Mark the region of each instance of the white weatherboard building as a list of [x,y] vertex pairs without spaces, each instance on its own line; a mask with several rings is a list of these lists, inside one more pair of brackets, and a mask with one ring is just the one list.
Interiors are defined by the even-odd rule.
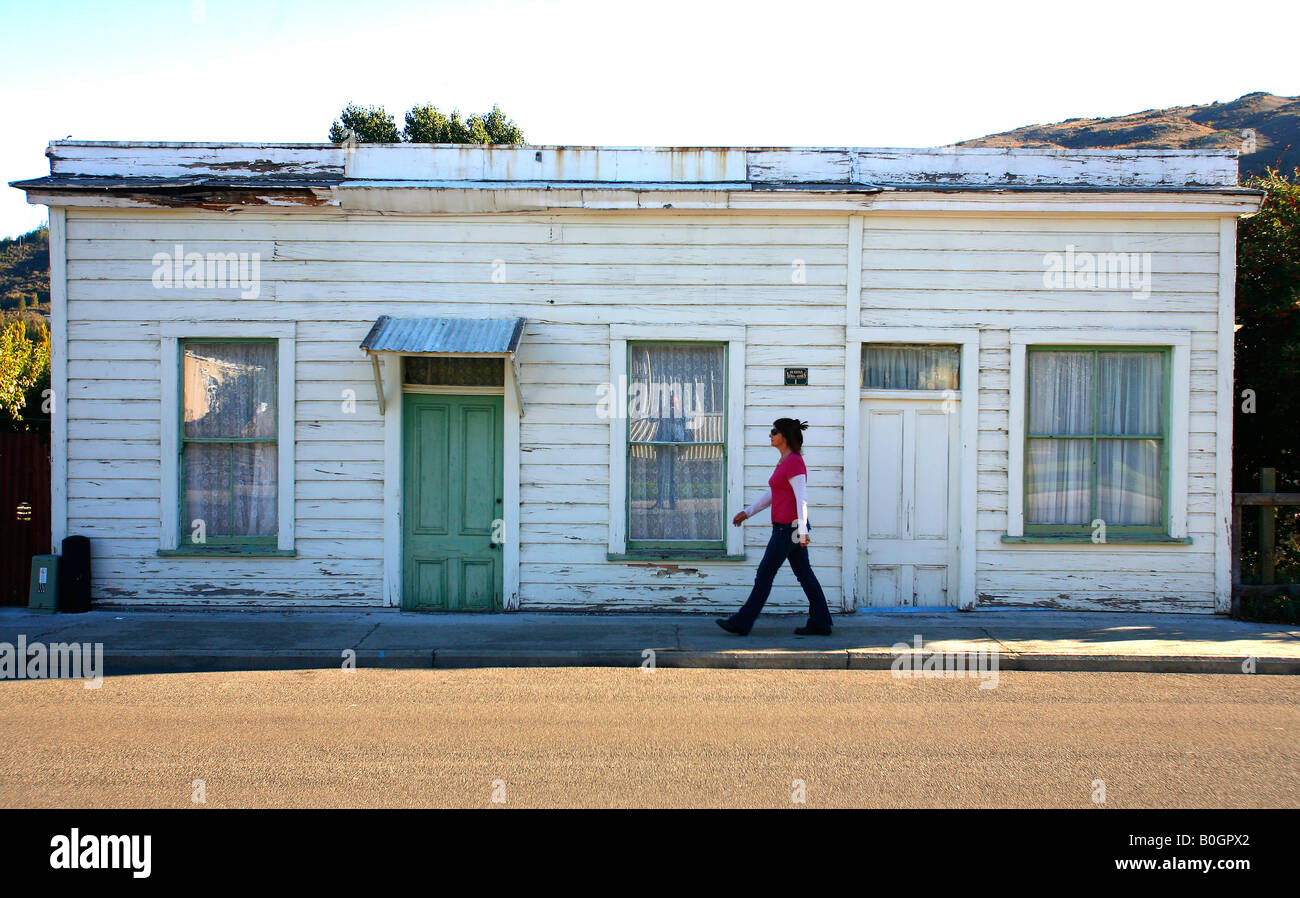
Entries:
[[[760,495],[777,459],[767,435],[775,417],[805,419],[813,563],[833,609],[907,605],[1226,612],[1229,600],[1235,220],[1258,209],[1260,193],[1238,187],[1235,152],[952,149],[631,148],[107,143],[61,141],[49,146],[50,176],[15,184],[50,209],[53,340],[53,540],[79,533],[92,538],[94,598],[119,602],[400,606],[409,609],[734,610],[746,596],[768,534],[767,517],[733,529],[730,516]],[[789,570],[778,576],[771,607],[805,607]]]

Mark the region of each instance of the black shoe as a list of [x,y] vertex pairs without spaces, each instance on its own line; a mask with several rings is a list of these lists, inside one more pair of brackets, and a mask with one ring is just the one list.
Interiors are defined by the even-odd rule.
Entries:
[[740,628],[728,618],[716,619],[716,623],[723,629],[731,633],[743,636],[748,635],[748,631]]
[[832,627],[814,626],[809,625],[797,628],[793,631],[797,635],[816,635],[827,636],[832,635]]

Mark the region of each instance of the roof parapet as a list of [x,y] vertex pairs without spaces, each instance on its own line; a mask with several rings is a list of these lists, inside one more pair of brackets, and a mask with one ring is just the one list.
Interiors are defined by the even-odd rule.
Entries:
[[1230,150],[1176,150],[1154,149],[1084,150],[943,147],[939,148],[612,147],[506,146],[418,144],[355,144],[157,143],[54,141],[48,148],[51,175],[57,178],[128,178],[179,179],[206,176],[229,182],[289,180],[391,182],[395,187],[410,182],[503,183],[601,184],[612,190],[625,185],[748,185],[759,190],[819,184],[907,189],[1022,188],[1206,189],[1238,186],[1237,152]]

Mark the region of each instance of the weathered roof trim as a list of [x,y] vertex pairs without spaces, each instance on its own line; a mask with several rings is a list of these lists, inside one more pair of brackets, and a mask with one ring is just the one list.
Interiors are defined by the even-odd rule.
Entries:
[[779,190],[808,189],[824,184],[863,190],[880,185],[912,190],[923,187],[1005,187],[1188,188],[1237,186],[1236,151],[1139,149],[1097,150],[942,147],[926,148],[675,147],[669,148],[457,145],[435,144],[275,144],[153,143],[56,141],[48,148],[52,177],[182,178],[203,177],[246,179],[251,183],[286,179],[426,184],[453,183],[464,186],[566,184],[628,185],[628,189],[646,189],[646,185],[715,185],[716,190],[742,184]]
[[297,176],[253,178],[200,176],[182,177],[112,177],[45,176],[37,178],[10,182],[10,186],[25,190],[46,189],[101,191],[126,190],[179,190],[199,188],[240,189],[256,190],[267,189],[327,189],[341,183],[342,178],[325,178],[305,179]]
[[268,178],[264,179],[204,177],[176,178],[73,177],[44,176],[37,178],[9,182],[9,186],[23,190],[114,191],[170,190],[181,191],[203,188],[259,191],[263,190],[377,189],[579,190],[773,192],[792,191],[807,193],[881,193],[885,191],[1007,193],[1108,193],[1123,194],[1146,193],[1205,193],[1246,196],[1264,196],[1264,191],[1255,188],[1203,185],[1181,186],[1100,186],[1076,183],[1028,185],[1012,184],[878,184],[825,182],[821,183],[771,183],[671,182],[649,183],[611,182],[423,181]]

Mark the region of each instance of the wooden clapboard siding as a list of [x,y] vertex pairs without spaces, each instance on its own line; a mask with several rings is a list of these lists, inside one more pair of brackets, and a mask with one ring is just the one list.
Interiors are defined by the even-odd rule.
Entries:
[[[976,587],[979,605],[1203,612],[1214,610],[1215,491],[1230,487],[1220,480],[1216,445],[1219,225],[1216,219],[988,217],[867,217],[863,238],[862,325],[897,324],[900,313],[919,326],[978,328],[980,333],[976,521]],[[1191,386],[1188,445],[1188,530],[1192,545],[1057,545],[1003,543],[1007,527],[1011,330],[1037,328],[1157,330],[1191,334]],[[1063,253],[1068,245],[1079,253],[1150,253],[1151,295],[1136,298],[1129,291],[1046,289],[1043,284],[1044,253]]]
[[[600,416],[596,387],[610,377],[609,324],[663,324],[665,338],[689,337],[693,325],[744,323],[746,327],[743,447],[744,496],[728,496],[727,517],[762,493],[775,461],[767,436],[773,418],[794,415],[812,423],[807,439],[814,563],[832,606],[841,601],[845,403],[845,309],[850,265],[860,266],[861,325],[979,329],[976,479],[976,589],[981,605],[1208,612],[1214,609],[1216,492],[1225,489],[1216,438],[1220,375],[1218,288],[1220,233],[1215,219],[1092,216],[865,213],[861,258],[850,259],[843,213],[635,212],[384,217],[319,211],[71,210],[67,216],[67,524],[94,539],[96,598],[230,602],[377,604],[383,601],[384,436],[369,363],[357,347],[377,315],[523,315],[530,320],[518,357],[527,412],[520,424],[520,607],[733,610],[746,595],[769,531],[763,518],[745,531],[746,562],[609,562],[609,421]],[[1035,327],[1156,330],[1190,334],[1188,546],[1006,544],[1012,329]],[[205,559],[156,556],[160,506],[160,321],[295,321],[296,558]],[[1042,282],[1044,252],[1151,253],[1151,294],[1141,299],[1113,290],[1050,290]],[[240,288],[156,290],[151,281],[155,253],[173,253],[178,242],[189,252],[258,253],[261,281],[256,297],[240,298]],[[772,592],[772,608],[803,608],[803,595],[787,571]],[[784,387],[786,366],[809,368],[808,387]]]
[[[745,534],[749,563],[698,563],[691,574],[668,573],[670,567],[607,561],[609,421],[599,417],[596,387],[609,377],[609,323],[665,323],[667,337],[689,336],[689,325],[731,321],[748,325],[744,432],[745,496],[729,497],[727,517],[763,491],[776,457],[766,443],[772,419],[793,414],[811,422],[808,451],[815,540],[813,558],[832,604],[839,602],[843,402],[843,305],[848,261],[842,217],[834,215],[626,214],[388,217],[320,213],[77,210],[69,217],[70,512],[73,530],[94,535],[98,597],[248,601],[382,602],[384,433],[373,395],[372,371],[358,345],[377,315],[524,315],[530,320],[518,359],[528,413],[520,424],[521,607],[736,607],[747,593],[768,529],[756,523]],[[158,557],[160,321],[229,319],[296,321],[296,558],[207,559]],[[240,288],[157,290],[151,281],[155,253],[174,253],[177,242],[188,252],[258,253],[261,281],[256,297],[240,298]],[[772,606],[803,606],[802,593],[787,574],[773,592]],[[809,387],[784,388],[784,366],[809,367]]]

